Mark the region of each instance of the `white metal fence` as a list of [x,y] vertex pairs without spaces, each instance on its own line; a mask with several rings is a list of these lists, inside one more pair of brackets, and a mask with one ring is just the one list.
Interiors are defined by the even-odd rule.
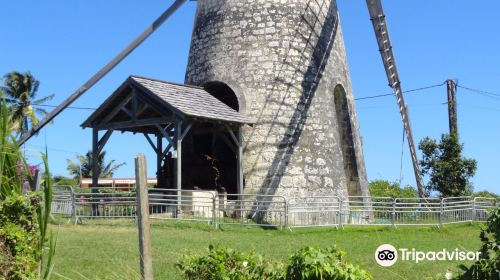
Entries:
[[[150,218],[164,220],[200,221],[209,223],[215,226],[226,225],[266,226],[283,228],[306,227],[340,227],[346,225],[360,226],[373,225],[404,226],[435,226],[476,221],[486,221],[490,210],[500,205],[494,198],[471,197],[429,198],[423,199],[415,198],[366,197],[352,196],[348,197],[328,196],[287,198],[283,196],[251,194],[219,194],[214,191],[159,189],[150,189],[149,198]],[[124,191],[108,188],[100,188],[93,191],[89,189],[75,189],[67,187],[54,190],[52,206],[52,213],[71,216],[77,221],[89,218],[136,218],[136,195],[134,191]]]

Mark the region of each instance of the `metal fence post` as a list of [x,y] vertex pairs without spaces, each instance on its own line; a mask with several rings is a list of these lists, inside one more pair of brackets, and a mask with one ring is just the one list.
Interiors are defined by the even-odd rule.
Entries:
[[219,206],[220,204],[220,198],[218,193],[217,191],[217,195],[216,195],[212,193],[212,221],[215,228],[216,229],[218,228],[216,214],[218,211],[216,207],[217,207],[217,199],[215,198],[219,198]]
[[395,214],[396,208],[395,210],[396,206],[396,200],[394,197],[392,200],[391,220],[391,223],[394,228],[395,226]]
[[286,197],[284,197],[284,201],[285,215],[285,228],[290,228],[288,227],[288,223],[289,207],[288,202]]
[[473,201],[472,208],[472,221],[475,221],[476,219],[476,197],[474,197],[472,203]]
[[75,220],[75,224],[77,222],[76,211],[76,197],[74,189],[71,187],[70,186],[71,202],[71,217]]
[[343,201],[339,196],[338,200],[339,204],[339,227],[343,227],[343,221],[342,223],[343,216],[342,218],[343,210],[343,206],[342,208],[343,202]]
[[440,201],[440,205],[439,220],[439,226],[442,226],[443,223],[442,219],[443,219],[444,212],[443,208],[444,210],[444,200],[446,199],[442,198]]

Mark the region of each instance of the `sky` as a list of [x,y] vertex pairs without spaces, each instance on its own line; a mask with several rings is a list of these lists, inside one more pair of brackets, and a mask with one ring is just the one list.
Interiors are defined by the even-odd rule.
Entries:
[[[457,79],[460,87],[457,93],[459,137],[464,146],[464,156],[478,160],[478,170],[472,181],[476,191],[487,190],[500,193],[500,170],[497,162],[500,155],[500,133],[498,122],[500,115],[500,22],[497,14],[500,9],[500,1],[412,0],[399,1],[387,0],[383,2],[403,89],[408,90],[441,84],[448,79]],[[174,1],[90,0],[17,0],[4,2],[0,22],[0,75],[13,71],[30,71],[41,83],[38,93],[40,97],[55,93],[55,98],[46,104],[57,105],[71,94],[134,39]],[[354,91],[357,113],[363,144],[368,180],[382,179],[416,185],[407,143],[403,143],[403,127],[395,98],[391,96],[369,99],[362,98],[390,92],[366,6],[363,0],[337,0]],[[158,30],[111,72],[71,106],[96,109],[130,74],[183,83],[197,2],[189,1]],[[51,173],[68,177],[66,160],[75,158],[91,149],[91,129],[81,129],[80,125],[93,111],[88,109],[67,109],[25,145],[25,151],[31,163],[41,163],[40,152],[48,148]],[[439,139],[442,133],[448,133],[448,120],[446,87],[444,85],[405,94],[416,144],[425,137]],[[115,177],[134,177],[134,157],[142,151],[148,159],[148,175],[153,178],[155,173],[155,157],[151,148],[142,135],[114,133],[106,145],[107,159],[127,163],[115,173]]]

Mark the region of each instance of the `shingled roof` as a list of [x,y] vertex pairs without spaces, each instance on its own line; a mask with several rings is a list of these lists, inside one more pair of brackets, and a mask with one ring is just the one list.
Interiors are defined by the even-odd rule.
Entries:
[[151,93],[159,97],[168,104],[174,107],[187,116],[241,123],[253,123],[250,119],[234,110],[211,95],[202,88],[188,85],[182,85],[136,76],[129,77]]
[[104,117],[125,98],[127,89],[133,87],[139,93],[153,100],[154,105],[172,113],[183,119],[200,119],[208,121],[226,122],[231,123],[248,124],[252,123],[252,120],[223,103],[202,88],[194,86],[173,83],[154,79],[136,76],[131,76],[81,125],[84,127],[92,127],[94,123],[106,118]]

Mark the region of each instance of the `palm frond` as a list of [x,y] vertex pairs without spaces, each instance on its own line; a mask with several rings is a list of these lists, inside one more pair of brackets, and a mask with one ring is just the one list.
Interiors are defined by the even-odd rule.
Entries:
[[40,105],[44,103],[53,99],[55,95],[53,94],[50,95],[42,98],[41,98],[37,100],[32,101],[32,104],[35,105]]
[[43,117],[47,115],[48,113],[45,109],[39,108],[35,108],[35,112]]

